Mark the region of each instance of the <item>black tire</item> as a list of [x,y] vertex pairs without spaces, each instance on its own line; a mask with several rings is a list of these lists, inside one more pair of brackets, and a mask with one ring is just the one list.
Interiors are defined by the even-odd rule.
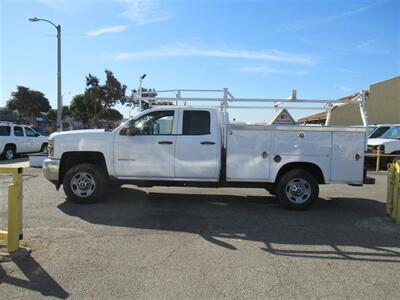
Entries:
[[[84,163],[74,166],[68,170],[65,175],[63,181],[63,188],[66,195],[68,199],[73,201],[77,203],[86,204],[94,203],[100,200],[101,197],[105,195],[107,184],[106,176],[105,171],[101,168],[92,164]],[[82,183],[82,189],[77,185]]]
[[275,196],[276,194],[276,187],[274,186],[272,186],[264,189],[270,194]]
[[15,146],[11,145],[6,145],[4,149],[2,154],[2,158],[6,160],[11,160],[16,158],[16,151]]
[[45,153],[49,152],[47,150],[48,143],[43,143],[41,147],[40,152],[42,153],[46,152]]
[[284,208],[292,210],[303,210],[307,208],[314,203],[315,203],[318,198],[319,192],[319,188],[318,183],[316,179],[312,174],[305,170],[301,169],[293,169],[284,174],[279,180],[275,191],[280,203]]
[[108,188],[112,190],[114,190],[120,188],[123,184],[121,182],[117,181],[109,181],[108,184]]

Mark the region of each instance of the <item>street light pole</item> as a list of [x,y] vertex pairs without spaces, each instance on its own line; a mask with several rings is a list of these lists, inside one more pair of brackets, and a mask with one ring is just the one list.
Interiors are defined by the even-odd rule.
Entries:
[[58,105],[57,112],[57,127],[58,131],[62,131],[63,129],[62,119],[63,105],[62,96],[61,92],[62,90],[61,83],[62,85],[61,78],[61,27],[62,26],[58,25],[56,26],[57,30],[57,107]]
[[144,78],[145,78],[147,74],[144,74],[139,77],[139,88],[138,90],[140,99],[139,97],[139,112],[143,111],[142,110],[142,98],[141,100],[142,92],[142,82]]
[[46,19],[43,19],[35,17],[33,18],[29,18],[29,21],[34,22],[43,21],[49,23],[55,27],[57,31],[57,131],[62,131],[62,114],[63,108],[61,80],[61,25],[56,25],[52,22]]

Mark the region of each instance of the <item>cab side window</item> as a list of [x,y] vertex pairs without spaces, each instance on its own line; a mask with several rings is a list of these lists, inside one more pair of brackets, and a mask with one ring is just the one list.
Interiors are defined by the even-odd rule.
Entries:
[[202,111],[198,110],[200,111],[184,111],[183,116],[183,125],[182,134],[185,135],[205,135],[210,134],[210,112],[208,111]]
[[169,110],[167,111],[157,111],[149,113],[137,119],[131,121],[129,128],[121,130],[120,134],[123,135],[172,135],[174,116],[174,110]]
[[14,135],[18,137],[23,137],[24,135],[24,133],[22,127],[18,126],[15,126],[14,129]]

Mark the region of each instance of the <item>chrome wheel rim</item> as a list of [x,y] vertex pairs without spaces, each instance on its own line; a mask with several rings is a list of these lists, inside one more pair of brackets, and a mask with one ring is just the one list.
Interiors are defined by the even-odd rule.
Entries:
[[12,149],[7,149],[5,155],[6,159],[8,160],[12,160],[14,157],[14,153]]
[[302,178],[294,178],[288,182],[285,188],[286,195],[289,200],[290,201],[295,204],[300,204],[304,203],[310,198],[311,194],[311,187],[310,183],[306,180]]
[[95,192],[96,185],[95,181],[92,175],[87,172],[77,172],[72,178],[70,183],[71,189],[76,196],[81,197],[88,197],[93,194],[94,190]]

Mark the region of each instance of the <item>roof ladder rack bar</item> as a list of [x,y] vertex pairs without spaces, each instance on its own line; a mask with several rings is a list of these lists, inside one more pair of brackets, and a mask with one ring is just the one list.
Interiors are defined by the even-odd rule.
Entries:
[[[365,105],[368,93],[366,91],[362,91],[356,94],[352,99],[348,100],[339,99],[335,100],[331,99],[301,99],[297,98],[296,90],[292,90],[290,97],[285,99],[273,98],[235,98],[229,91],[227,87],[221,90],[217,89],[179,89],[152,91],[152,93],[160,94],[171,93],[175,93],[174,97],[142,97],[142,93],[146,93],[139,91],[134,95],[135,99],[147,102],[147,103],[156,105],[157,102],[174,102],[177,104],[182,101],[186,107],[188,102],[218,102],[221,111],[225,112],[229,109],[276,109],[280,108],[291,109],[320,110],[327,110],[327,121],[325,125],[328,126],[331,118],[331,111],[334,109],[335,105],[344,104],[358,104],[360,107],[360,111],[364,126],[368,127],[368,118]],[[186,97],[182,95],[184,93],[219,93],[220,95],[216,97]],[[293,106],[293,104],[323,104],[325,107],[315,106]],[[256,103],[272,103],[272,106],[253,105]],[[231,105],[231,104],[241,103],[244,105]],[[284,105],[290,103],[290,107]]]

